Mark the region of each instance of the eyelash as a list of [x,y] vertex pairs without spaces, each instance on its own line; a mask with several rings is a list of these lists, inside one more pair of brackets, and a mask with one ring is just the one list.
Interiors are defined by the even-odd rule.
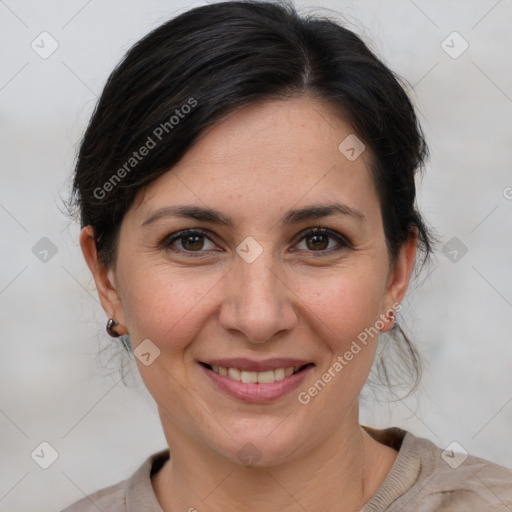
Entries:
[[[204,250],[192,251],[188,251],[184,249],[174,249],[170,247],[175,241],[186,238],[190,236],[202,236],[214,243],[212,239],[208,235],[208,231],[201,229],[195,228],[181,231],[167,236],[158,243],[159,247],[177,252],[185,253],[189,257],[202,257],[204,252],[209,252]],[[343,250],[351,249],[352,247],[351,243],[344,237],[340,234],[327,228],[325,228],[318,226],[303,233],[297,244],[309,236],[319,235],[327,235],[331,238],[335,239],[342,247],[337,249],[330,249],[314,251],[307,251],[305,252],[318,253],[319,256],[331,254]]]

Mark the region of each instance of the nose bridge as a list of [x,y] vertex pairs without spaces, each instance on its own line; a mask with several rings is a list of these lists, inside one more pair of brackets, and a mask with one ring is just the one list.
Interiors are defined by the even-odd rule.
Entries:
[[240,281],[243,285],[243,293],[248,302],[265,302],[269,304],[277,305],[280,301],[279,296],[283,294],[280,289],[283,285],[282,280],[284,276],[279,276],[279,271],[276,269],[277,265],[272,261],[269,255],[265,256],[261,255],[258,259],[251,263],[242,262],[238,262],[237,266],[239,271]]
[[[244,333],[248,341],[252,343],[262,343],[268,341],[278,332],[293,328],[296,317],[284,279],[284,275],[280,272],[281,266],[275,260],[270,250],[264,250],[254,259],[244,259],[244,253],[235,260],[230,282],[220,316],[222,325],[227,329],[235,329]],[[240,244],[239,249],[247,248]],[[249,252],[255,248],[249,246]]]

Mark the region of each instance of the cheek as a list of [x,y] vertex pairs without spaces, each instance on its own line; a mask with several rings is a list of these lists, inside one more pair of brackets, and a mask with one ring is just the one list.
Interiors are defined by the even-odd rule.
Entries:
[[358,334],[374,324],[379,315],[382,298],[382,276],[373,268],[368,266],[360,269],[354,267],[339,269],[332,273],[322,276],[318,274],[309,278],[302,277],[299,285],[295,287],[295,292],[305,306],[304,311],[308,311],[312,321],[322,334],[320,338],[328,342],[332,349],[338,352],[344,350],[345,345],[353,339],[357,338]]
[[189,269],[171,269],[169,265],[128,265],[122,275],[126,284],[122,298],[129,330],[134,348],[140,340],[148,338],[161,348],[165,346],[165,350],[174,351],[189,343],[201,328],[201,319],[209,303],[209,294],[213,294],[216,284],[223,275],[219,272],[196,274]]
[[[374,360],[379,333],[375,330],[375,321],[379,318],[382,296],[383,276],[377,265],[361,265],[337,270],[335,275],[326,275],[322,278],[302,279],[297,295],[306,306],[305,311],[309,311],[308,317],[312,334],[319,344],[319,354],[324,353],[321,362],[322,377],[314,389],[304,390],[310,398],[316,401],[315,407],[327,409],[332,415],[333,421],[338,420],[340,415],[359,394],[365,383]],[[327,392],[322,391],[325,385]]]
[[374,326],[379,314],[379,289],[373,280],[358,278],[327,280],[314,286],[302,288],[302,296],[310,311],[310,326],[319,346],[319,354],[324,354],[321,360],[321,372],[311,386],[300,390],[299,402],[311,408],[312,414],[320,414],[327,429],[336,427],[359,395],[367,379],[374,360],[378,338],[378,333],[369,329]]
[[191,361],[187,349],[199,335],[208,316],[212,312],[208,309],[209,299],[208,293],[222,275],[209,276],[191,275],[190,269],[181,271],[168,265],[143,263],[138,265],[127,265],[123,274],[125,284],[122,296],[126,319],[134,351],[145,338],[151,340],[160,350],[158,357],[153,363],[147,366],[136,360],[140,374],[147,388],[158,403],[166,403],[166,407],[171,410],[187,410],[186,401],[182,390],[188,380],[188,373]]

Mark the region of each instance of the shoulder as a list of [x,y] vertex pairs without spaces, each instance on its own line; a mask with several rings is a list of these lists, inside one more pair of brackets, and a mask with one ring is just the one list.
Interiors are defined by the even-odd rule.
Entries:
[[96,512],[100,511],[117,512],[159,512],[163,512],[158,502],[152,486],[151,476],[158,471],[169,457],[169,450],[165,449],[150,455],[130,477],[115,484],[104,488],[84,497],[60,511],[63,512]]
[[103,510],[113,512],[126,512],[126,485],[128,480],[124,480],[112,486],[106,487],[87,496],[79,500],[65,508],[60,512],[98,512],[98,510]]
[[484,459],[470,455],[457,443],[452,443],[446,448],[441,448],[428,439],[417,437],[408,432],[404,438],[402,448],[419,459],[418,477],[413,486],[396,502],[418,511],[455,512],[484,510],[497,512],[512,507],[512,470]]
[[398,455],[392,468],[376,492],[359,512],[403,512],[407,511],[424,512],[502,512],[512,509],[512,470],[489,461],[469,454],[457,443],[452,443],[446,448],[441,448],[428,439],[416,436],[412,433],[396,427],[379,430],[364,426],[363,428],[376,440],[397,450]]

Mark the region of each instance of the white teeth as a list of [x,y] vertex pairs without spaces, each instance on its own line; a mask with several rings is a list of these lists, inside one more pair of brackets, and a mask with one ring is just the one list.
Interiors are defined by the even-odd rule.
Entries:
[[274,378],[276,381],[283,380],[285,377],[285,370],[284,368],[281,368],[274,370]]
[[276,380],[275,376],[275,372],[279,371],[277,370],[274,371],[270,370],[271,371],[259,372],[257,374],[257,379],[258,383],[272,383]]
[[294,367],[280,368],[273,370],[258,372],[243,371],[235,368],[228,368],[216,365],[212,365],[212,371],[220,375],[225,376],[237,381],[241,381],[245,383],[271,383],[282,380],[290,376],[300,368],[301,366]]
[[234,380],[239,381],[241,380],[241,371],[237,369],[233,368],[228,368],[228,377]]
[[256,372],[241,371],[241,381],[245,383],[254,383],[258,382],[257,375],[258,377],[258,373]]

